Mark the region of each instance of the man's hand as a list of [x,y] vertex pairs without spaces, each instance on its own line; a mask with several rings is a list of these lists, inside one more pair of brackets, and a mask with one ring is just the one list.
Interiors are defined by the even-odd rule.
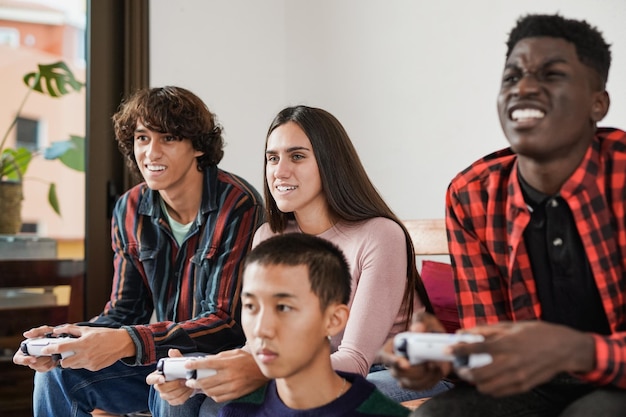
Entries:
[[[390,370],[390,372],[398,381],[403,388],[417,390],[421,390],[431,388],[437,384],[441,379],[449,374],[452,367],[450,363],[446,362],[426,362],[414,365],[411,365],[407,359],[401,356],[395,355],[393,348],[393,339],[389,339],[385,344],[379,354],[382,361]],[[416,319],[409,330],[415,332],[435,332],[442,333],[446,330],[436,317],[428,313],[423,312],[417,314]]]
[[[56,362],[49,356],[36,357],[24,354],[19,348],[14,355],[13,362],[18,365],[27,366],[36,371],[41,372],[46,372],[56,367]],[[53,327],[44,325],[37,328],[34,328],[23,333],[23,336],[28,339],[31,338],[38,338],[43,337],[48,333],[52,333]]]
[[478,343],[456,345],[452,349],[452,353],[462,355],[474,353],[490,353],[493,359],[492,363],[483,367],[471,369],[463,368],[458,371],[459,376],[474,383],[480,392],[498,397],[525,392],[548,381],[561,372],[587,372],[592,370],[595,362],[595,347],[592,335],[574,330],[565,326],[538,321],[516,322],[507,322],[473,328],[467,332],[484,335],[486,341]]
[[[62,367],[76,369],[81,368],[96,371],[111,365],[120,359],[135,355],[135,348],[128,332],[122,329],[115,329],[70,325],[65,325],[54,327],[44,326],[25,332],[24,337],[29,338],[42,337],[51,331],[54,335],[69,334],[76,338],[62,343],[48,346],[42,349],[43,354],[57,354],[72,351],[73,355],[63,359],[59,362]],[[48,371],[56,365],[50,357],[43,357],[35,358],[18,353],[14,357],[14,362],[20,364],[27,365],[36,370],[42,372]]]
[[185,366],[190,369],[208,368],[216,371],[216,374],[208,377],[196,380],[187,380],[187,387],[195,389],[200,389],[208,396],[217,402],[222,402],[238,398],[251,392],[263,385],[268,381],[261,372],[251,354],[243,349],[236,349],[225,351],[215,355],[210,355],[190,362]]
[[[156,391],[158,391],[162,399],[166,401],[171,405],[180,405],[187,401],[195,392],[195,390],[186,386],[185,383],[186,379],[179,379],[166,382],[164,376],[157,371],[154,371],[145,378],[148,385],[153,385]],[[181,357],[183,356],[178,349],[171,349],[167,352],[169,357]]]

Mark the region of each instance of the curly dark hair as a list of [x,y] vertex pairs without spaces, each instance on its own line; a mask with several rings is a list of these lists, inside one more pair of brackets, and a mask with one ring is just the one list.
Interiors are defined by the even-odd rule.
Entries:
[[134,149],[134,135],[138,120],[147,128],[162,133],[168,133],[180,139],[189,139],[192,143],[194,149],[204,152],[197,159],[198,170],[202,171],[209,166],[218,164],[222,160],[224,143],[222,132],[223,128],[217,121],[215,116],[201,99],[190,91],[180,87],[170,86],[157,88],[143,89],[137,91],[124,100],[112,118],[114,126],[114,131],[119,150],[123,154],[130,169],[136,177],[141,178],[140,172],[135,160]]
[[585,65],[596,71],[601,80],[602,88],[606,87],[611,60],[610,45],[606,43],[600,31],[595,27],[583,20],[566,19],[558,14],[551,15],[529,14],[519,18],[516,25],[509,34],[506,57],[510,56],[512,50],[519,41],[526,38],[544,36],[564,39],[574,44],[579,60]]

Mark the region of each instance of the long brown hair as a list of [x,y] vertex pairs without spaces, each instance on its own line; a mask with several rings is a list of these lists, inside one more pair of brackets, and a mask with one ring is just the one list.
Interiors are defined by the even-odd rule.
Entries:
[[[325,110],[300,105],[283,109],[273,120],[267,132],[266,141],[276,128],[288,122],[296,123],[304,132],[311,143],[320,174],[323,191],[334,216],[350,222],[361,221],[376,217],[384,217],[392,220],[400,226],[405,234],[407,262],[407,282],[403,299],[408,319],[407,328],[413,314],[414,289],[427,311],[432,313],[433,309],[420,276],[417,270],[413,244],[408,231],[382,198],[370,180],[348,135],[341,123],[331,114]],[[266,171],[264,169],[264,190],[266,211],[270,228],[275,234],[284,231],[289,220],[295,219],[294,213],[284,213],[279,210],[271,194],[267,181]]]

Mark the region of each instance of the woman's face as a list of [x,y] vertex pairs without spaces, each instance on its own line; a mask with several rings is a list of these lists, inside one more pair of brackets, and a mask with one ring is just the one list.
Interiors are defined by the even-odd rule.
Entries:
[[322,184],[318,166],[310,141],[303,130],[295,122],[288,122],[273,130],[267,140],[266,149],[266,175],[268,188],[280,211],[284,213],[294,212],[296,219],[311,215],[327,217],[328,210],[326,198],[322,188]]

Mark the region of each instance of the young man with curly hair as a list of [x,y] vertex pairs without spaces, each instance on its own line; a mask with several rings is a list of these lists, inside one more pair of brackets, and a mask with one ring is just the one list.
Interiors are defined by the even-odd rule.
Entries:
[[[50,357],[30,357],[17,352],[14,362],[35,368],[34,416],[88,416],[95,408],[121,415],[151,408],[153,415],[197,416],[203,400],[200,395],[174,410],[145,381],[158,359],[167,356],[173,348],[180,354],[196,352],[214,353],[244,345],[244,335],[239,322],[242,260],[250,249],[254,233],[263,220],[262,198],[246,181],[217,167],[223,156],[222,128],[202,100],[187,89],[168,86],[137,91],[121,104],[119,111],[113,117],[115,133],[119,148],[133,172],[141,175],[144,181],[119,197],[113,212],[111,233],[114,256],[114,272],[111,296],[102,313],[90,322],[53,328],[45,326],[25,332],[27,339],[41,336],[47,332],[72,334],[76,339],[48,348],[47,353],[75,352],[57,363]],[[161,395],[172,396],[176,392],[188,392],[183,381],[174,381],[157,386]]]

